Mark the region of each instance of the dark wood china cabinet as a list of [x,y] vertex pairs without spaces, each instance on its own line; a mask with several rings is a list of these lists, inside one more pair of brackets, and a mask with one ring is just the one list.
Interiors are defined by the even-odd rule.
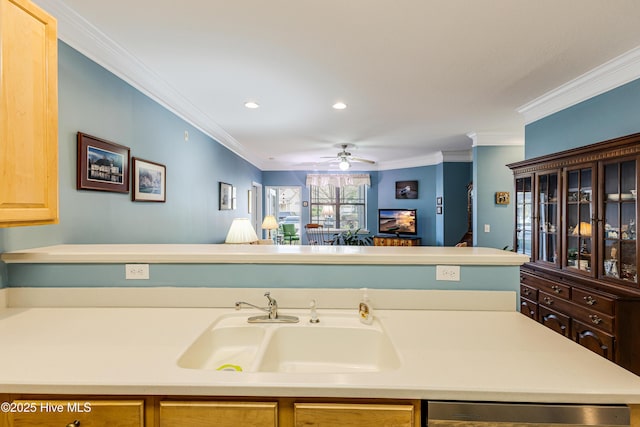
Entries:
[[637,275],[640,247],[636,232],[636,223],[640,213],[636,190],[640,183],[640,134],[627,136],[507,165],[513,170],[515,181],[515,222],[514,251],[531,256],[531,261],[521,267],[520,301],[522,313],[640,376],[640,288]]

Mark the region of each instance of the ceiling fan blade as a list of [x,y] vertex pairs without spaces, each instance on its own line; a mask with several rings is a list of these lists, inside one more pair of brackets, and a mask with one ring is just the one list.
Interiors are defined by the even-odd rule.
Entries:
[[364,163],[373,164],[377,163],[375,161],[366,159],[352,157],[348,159],[351,161],[360,162]]

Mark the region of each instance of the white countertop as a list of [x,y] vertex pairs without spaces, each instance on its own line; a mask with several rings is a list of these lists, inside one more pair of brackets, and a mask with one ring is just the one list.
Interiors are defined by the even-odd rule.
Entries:
[[[175,363],[182,352],[222,314],[250,316],[252,309],[237,313],[230,309],[210,308],[8,308],[0,310],[0,393],[50,393],[176,395],[275,396],[402,398],[524,402],[640,404],[640,378],[596,355],[515,311],[376,310],[376,314],[394,343],[402,361],[400,369],[385,372],[342,374],[307,374],[205,371],[180,368]],[[308,320],[308,310],[281,309],[282,314],[299,314],[303,323]],[[320,310],[320,318],[331,313],[356,314],[355,310]]]
[[5,252],[0,257],[5,263],[182,263],[219,263],[310,264],[373,265],[426,265],[445,264],[468,265],[495,265],[518,266],[528,261],[529,257],[511,252],[491,248],[473,247],[429,247],[423,246],[409,247],[336,246],[292,245],[241,245],[207,244],[90,244],[86,245],[61,245]]

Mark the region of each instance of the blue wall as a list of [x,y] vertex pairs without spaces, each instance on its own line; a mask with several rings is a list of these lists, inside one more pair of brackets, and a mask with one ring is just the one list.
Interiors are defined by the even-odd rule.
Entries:
[[634,133],[640,132],[640,79],[631,82],[532,123],[525,127],[525,158],[528,159],[606,140]]
[[[390,208],[417,208],[418,235],[422,240],[422,245],[436,245],[436,239],[435,200],[437,166],[425,166],[405,169],[378,171],[378,206],[383,209]],[[396,186],[396,181],[407,181],[414,180],[418,181],[418,199],[395,199]],[[376,210],[371,229],[377,233],[377,210]]]
[[[506,165],[523,159],[523,146],[476,146],[473,150],[473,156],[474,160],[473,169],[474,198],[473,203],[474,239],[474,246],[490,247],[500,249],[513,246],[515,216],[514,199],[515,198],[513,173]],[[508,205],[495,205],[495,193],[499,191],[510,191],[511,200]],[[484,232],[484,224],[490,225],[490,232]]]
[[[261,171],[118,78],[60,41],[59,46],[59,157],[60,223],[56,225],[11,228],[0,231],[0,249],[9,250],[68,243],[215,243],[224,241],[230,224],[236,216],[247,216],[247,198],[238,196],[238,210],[218,211],[218,181],[224,181],[236,186],[238,195],[248,194],[252,181],[261,182]],[[76,135],[78,130],[131,148],[131,155],[167,165],[166,203],[133,203],[129,194],[76,190]],[[189,131],[189,142],[184,141],[184,131]]]

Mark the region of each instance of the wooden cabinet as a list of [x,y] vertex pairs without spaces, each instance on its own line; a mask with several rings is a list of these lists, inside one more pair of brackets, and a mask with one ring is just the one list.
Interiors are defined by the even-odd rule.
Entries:
[[161,401],[159,408],[159,427],[199,427],[204,426],[227,427],[278,427],[278,402],[248,402],[236,401],[228,402],[206,401]]
[[421,238],[413,237],[387,236],[374,236],[374,246],[421,246]]
[[0,105],[0,204],[0,226],[47,224],[58,222],[58,167],[57,32],[55,19],[27,0],[0,0]]
[[639,245],[636,232],[636,224],[639,213],[636,190],[640,184],[640,133],[509,165],[515,173],[516,209],[514,247],[517,252],[529,255],[532,260],[521,268],[521,312],[601,355],[640,375],[640,337],[635,332],[640,324],[640,288],[637,276]]
[[0,420],[0,426],[21,427],[44,426],[60,426],[101,427],[105,426],[114,427],[145,427],[144,400],[62,400],[58,399],[44,400],[14,400],[9,403],[10,406],[2,411],[6,417],[4,422]]
[[416,426],[415,409],[413,405],[385,404],[341,404],[319,403],[301,403],[294,406],[295,427],[361,427],[378,426],[411,427]]
[[0,416],[0,427],[64,426],[83,427],[257,427],[350,427],[370,426],[419,427],[421,423],[421,404],[420,400],[319,398],[287,398],[179,396],[102,396],[18,395],[0,394],[0,402],[3,406]]

